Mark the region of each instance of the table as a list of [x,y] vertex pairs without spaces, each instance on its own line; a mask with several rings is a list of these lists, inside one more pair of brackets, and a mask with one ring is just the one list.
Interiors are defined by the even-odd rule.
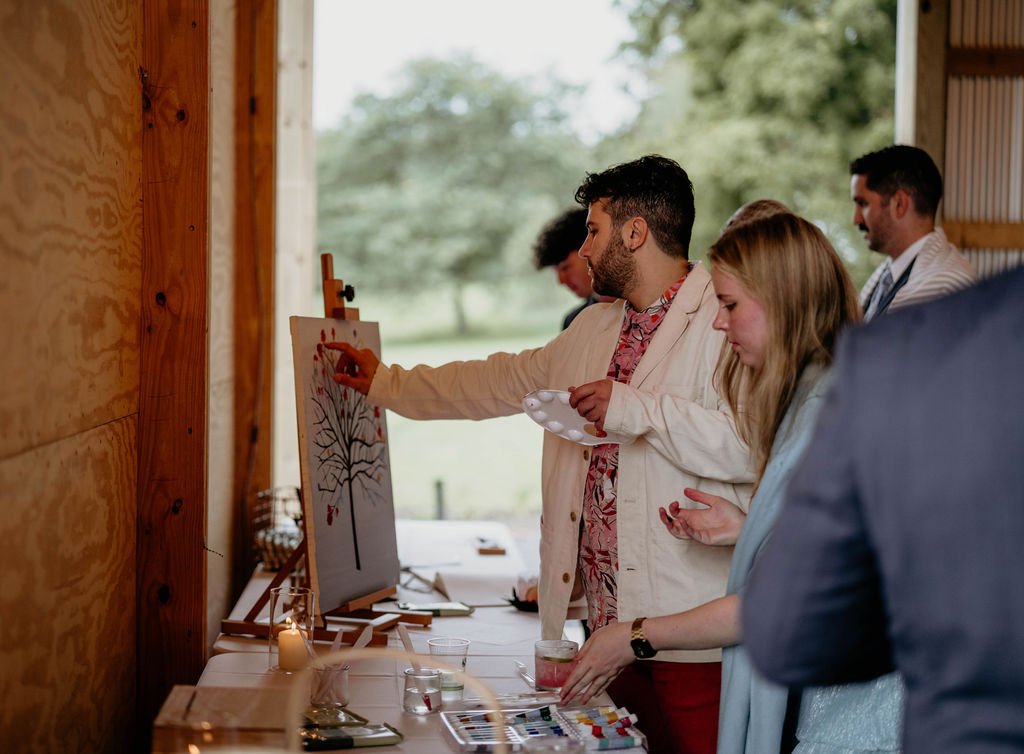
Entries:
[[[246,727],[241,715],[244,710],[262,731],[255,740],[280,746],[284,739],[286,700],[297,676],[270,670],[266,640],[221,636],[196,687],[176,687],[157,719],[154,738],[154,752],[161,751],[165,740],[159,733],[200,697],[238,720],[240,727]],[[397,528],[401,559],[429,582],[437,571],[454,574],[465,588],[471,588],[474,578],[485,595],[494,590],[494,605],[510,592],[522,564],[507,526],[495,522],[399,521]],[[540,624],[536,614],[521,612],[506,604],[502,606],[479,607],[468,617],[435,617],[431,626],[408,628],[415,651],[425,656],[420,662],[429,665],[427,639],[436,636],[457,636],[472,640],[467,670],[497,694],[521,694],[532,691],[518,675],[515,660],[533,666],[533,645],[540,635]],[[377,658],[352,661],[349,708],[372,722],[387,722],[402,732],[406,739],[401,745],[375,748],[383,752],[400,751],[422,754],[446,754],[455,750],[438,714],[422,717],[405,713],[401,706],[402,669],[410,664],[399,660]],[[476,537],[495,540],[506,550],[506,555],[479,555]],[[244,614],[260,590],[251,584],[231,615]],[[440,594],[427,595],[399,586],[399,599],[441,599]],[[396,632],[389,633],[389,646],[396,648],[403,646]],[[322,653],[328,648],[321,641],[316,648]],[[466,697],[476,696],[467,684]],[[194,706],[189,715],[202,714]],[[606,696],[599,703],[611,703]]]
[[[504,606],[524,565],[508,526],[500,522],[486,521],[451,521],[398,519],[395,524],[398,549],[403,569],[396,599],[412,602],[435,601],[447,599],[462,600],[473,606],[483,604]],[[233,620],[243,620],[251,607],[269,584],[275,574],[258,567],[228,617]],[[213,643],[212,655],[242,651],[264,651],[267,643],[263,640],[221,634]],[[502,555],[483,555],[477,550],[481,540],[496,543],[506,552]],[[449,595],[430,588],[438,573],[455,587]],[[393,603],[380,603],[375,607],[385,610],[394,607]],[[267,618],[265,609],[261,617],[265,623]]]
[[[531,690],[518,675],[514,662],[518,660],[532,667],[533,644],[540,634],[537,616],[506,608],[481,608],[469,617],[436,618],[430,628],[410,628],[409,633],[422,665],[430,665],[427,638],[435,636],[458,636],[471,639],[467,670],[496,693],[526,693]],[[348,708],[373,722],[387,722],[402,732],[406,739],[400,746],[379,748],[383,751],[402,751],[426,754],[447,753],[453,751],[438,715],[422,717],[404,713],[401,707],[402,689],[402,670],[411,663],[399,660],[375,658],[352,661],[349,681],[350,697]],[[258,691],[251,698],[268,695],[275,700],[269,706],[277,711],[272,727],[284,727],[287,694],[295,683],[296,675],[270,671],[265,643],[261,651],[228,652],[212,656],[197,684],[199,688],[231,688]],[[389,632],[389,646],[398,649],[402,646],[396,632]],[[466,697],[476,696],[467,685]]]

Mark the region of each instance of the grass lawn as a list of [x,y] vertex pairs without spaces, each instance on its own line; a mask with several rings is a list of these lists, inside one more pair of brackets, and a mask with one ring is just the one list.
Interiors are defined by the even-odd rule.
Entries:
[[[397,516],[404,518],[437,518],[438,484],[442,489],[444,518],[501,520],[507,523],[512,530],[527,566],[536,570],[541,504],[540,477],[543,430],[522,414],[481,421],[414,421],[386,412],[394,505]],[[359,302],[363,319],[380,322],[383,361],[409,367],[419,364],[439,365],[450,361],[481,358],[498,351],[515,352],[542,345],[556,335],[562,318],[577,300],[557,285],[551,276],[541,276],[519,285],[507,285],[501,296],[471,290],[467,303],[472,322],[479,332],[471,337],[455,337],[449,303],[444,296],[407,294],[398,298],[371,294]]]
[[[443,485],[444,509],[447,518],[483,518],[516,521],[526,519],[536,521],[540,511],[540,463],[543,431],[523,414],[481,421],[413,421],[389,412],[387,417],[395,508],[399,517],[430,518],[435,517],[438,482]],[[428,345],[385,345],[385,361],[408,366],[420,363],[439,364],[452,360],[476,358],[498,350],[513,352],[543,344],[544,337],[495,338],[485,342],[461,341],[433,342]]]

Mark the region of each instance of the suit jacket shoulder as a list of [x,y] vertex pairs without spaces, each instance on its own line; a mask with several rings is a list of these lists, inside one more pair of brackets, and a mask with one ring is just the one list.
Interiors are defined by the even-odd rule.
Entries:
[[[900,311],[848,333],[841,343],[834,379],[808,452],[792,479],[776,527],[753,570],[742,609],[744,640],[753,660],[770,679],[789,685],[829,684],[864,679],[887,671],[893,656],[917,687],[929,680],[944,694],[955,696],[992,672],[991,658],[1000,655],[1001,636],[1024,629],[1024,605],[1017,575],[1024,564],[1019,545],[1024,517],[1019,501],[1024,484],[1024,403],[1019,398],[1019,375],[1024,369],[1024,272],[1022,268],[935,301]],[[1011,691],[1024,690],[1024,660],[1015,664],[1019,672]],[[940,650],[951,630],[958,638],[955,653]],[[984,704],[980,697],[960,699],[964,704]],[[964,569],[963,554],[971,553],[971,569]],[[977,619],[979,615],[998,615],[998,621]],[[984,588],[973,588],[971,579],[981,579]]]
[[924,246],[915,259],[908,281],[895,295],[889,309],[890,311],[914,304],[937,298],[968,286],[976,280],[976,274],[972,265],[955,246],[949,243],[942,229],[937,229],[928,236]]

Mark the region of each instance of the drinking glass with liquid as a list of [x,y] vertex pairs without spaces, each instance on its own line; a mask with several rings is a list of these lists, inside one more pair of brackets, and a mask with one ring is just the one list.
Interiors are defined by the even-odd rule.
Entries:
[[432,658],[437,662],[441,662],[461,669],[463,672],[455,672],[441,669],[441,689],[443,702],[454,702],[462,699],[464,691],[464,674],[467,664],[470,640],[452,637],[436,637],[428,640],[428,647]]
[[403,707],[406,712],[419,715],[426,715],[438,712],[441,708],[441,678],[439,670],[432,668],[409,668],[404,671],[404,686]]
[[579,648],[578,642],[567,640],[542,640],[535,643],[535,682],[537,690],[558,690],[563,686],[570,676]]

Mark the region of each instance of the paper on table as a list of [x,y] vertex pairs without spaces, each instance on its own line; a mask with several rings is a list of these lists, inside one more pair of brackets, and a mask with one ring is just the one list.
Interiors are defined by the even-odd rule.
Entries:
[[501,574],[479,574],[449,571],[438,571],[435,577],[435,587],[451,601],[459,601],[473,607],[507,607],[509,603],[506,598],[511,596],[515,577]]
[[[492,612],[477,610],[471,619],[475,627],[473,645],[475,654],[519,654],[532,657],[535,641],[540,637],[540,623],[536,619],[535,614],[516,613],[512,614],[496,611]],[[499,651],[488,651],[487,647],[498,647]]]

